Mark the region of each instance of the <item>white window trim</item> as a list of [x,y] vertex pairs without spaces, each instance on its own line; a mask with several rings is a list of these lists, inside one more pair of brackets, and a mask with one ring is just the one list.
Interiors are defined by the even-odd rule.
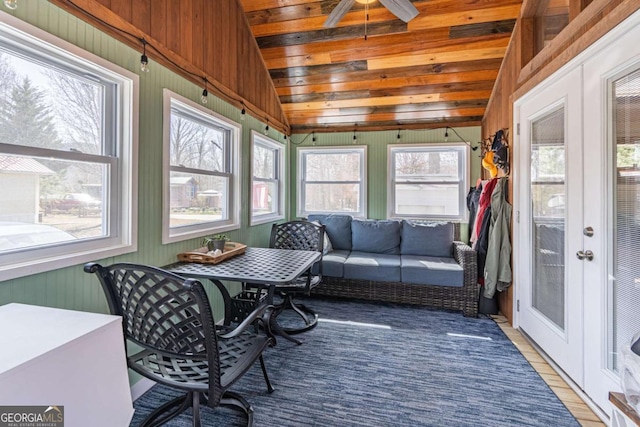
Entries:
[[[250,196],[250,226],[253,226],[279,220],[284,218],[286,196],[284,183],[286,178],[285,161],[285,146],[276,141],[253,130],[251,131],[251,173]],[[254,149],[256,144],[260,144],[274,150],[277,153],[274,159],[278,164],[276,166],[276,176],[278,196],[277,211],[273,213],[257,216],[253,214],[253,191],[255,175],[253,170],[254,164]]]
[[[431,143],[427,144],[389,144],[387,155],[388,162],[387,167],[387,218],[422,219],[456,221],[464,221],[468,219],[468,213],[466,207],[466,196],[469,185],[470,177],[470,148],[468,144],[464,143],[444,143],[438,144]],[[421,149],[419,148],[434,149],[463,149],[462,162],[458,166],[462,178],[459,203],[461,212],[457,215],[406,215],[395,213],[395,193],[394,188],[395,184],[394,161],[393,151],[399,149]]]
[[[353,145],[351,146],[301,147],[297,148],[298,154],[297,168],[296,215],[299,217],[306,217],[312,214],[319,214],[342,213],[351,215],[358,218],[366,218],[368,210],[367,203],[367,193],[368,189],[367,182],[368,169],[367,152],[367,145]],[[360,166],[360,210],[356,212],[322,211],[306,211],[304,208],[304,153],[355,152],[362,154],[362,160]],[[331,183],[339,183],[342,181],[331,181]]]
[[[223,232],[239,229],[241,205],[240,197],[241,165],[241,137],[242,133],[241,126],[225,117],[165,88],[163,92],[163,195],[162,218],[162,243],[166,244]],[[229,219],[225,221],[208,222],[188,229],[170,229],[170,152],[170,127],[171,103],[172,99],[186,107],[193,113],[200,115],[206,121],[217,121],[231,131],[230,158],[232,170],[231,177],[229,203],[230,201]]]
[[119,213],[117,213],[119,232],[117,236],[89,240],[52,247],[31,249],[27,252],[18,252],[0,256],[0,274],[2,281],[77,265],[98,259],[112,257],[137,251],[137,220],[138,206],[137,202],[138,174],[138,128],[139,76],[104,59],[10,15],[0,11],[0,30],[18,38],[28,39],[30,43],[43,49],[54,52],[57,57],[82,64],[82,68],[118,80],[119,113],[116,118],[119,134],[115,135],[118,140],[118,149],[121,153],[119,168],[119,188],[112,188],[112,201],[117,201]]

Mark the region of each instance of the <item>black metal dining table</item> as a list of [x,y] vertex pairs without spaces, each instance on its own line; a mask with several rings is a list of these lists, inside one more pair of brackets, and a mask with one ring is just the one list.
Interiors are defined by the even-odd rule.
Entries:
[[[308,251],[267,248],[247,247],[245,253],[236,256],[216,264],[208,264],[189,262],[177,262],[163,267],[167,270],[185,277],[207,279],[217,286],[225,302],[225,319],[230,319],[232,315],[232,298],[222,281],[239,282],[257,288],[267,289],[269,302],[273,304],[273,296],[279,286],[287,286],[293,282],[321,259],[321,253],[316,251]],[[275,333],[284,337],[294,342],[299,343],[283,331],[272,316],[269,320],[270,325]]]

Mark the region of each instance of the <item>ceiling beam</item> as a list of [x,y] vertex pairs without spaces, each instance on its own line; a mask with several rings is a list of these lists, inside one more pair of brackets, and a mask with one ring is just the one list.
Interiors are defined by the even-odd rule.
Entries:
[[315,110],[367,106],[374,106],[395,105],[421,103],[444,101],[450,101],[476,99],[488,99],[491,92],[490,90],[482,90],[480,91],[448,92],[405,96],[374,97],[361,99],[347,99],[341,100],[283,104],[283,111],[288,112],[307,110]]
[[350,81],[310,85],[303,85],[283,87],[276,87],[276,91],[279,96],[290,95],[297,95],[313,93],[338,92],[371,89],[386,89],[401,88],[413,86],[422,86],[478,81],[495,81],[498,74],[498,69],[491,70],[473,71],[457,73],[438,74],[402,77],[382,78],[371,80]]
[[387,122],[372,123],[366,127],[352,123],[336,124],[329,126],[319,126],[317,125],[292,127],[292,134],[302,134],[314,132],[321,133],[350,132],[357,131],[358,133],[363,132],[393,130],[410,130],[443,129],[447,126],[464,127],[481,126],[482,116],[477,117],[470,117],[452,118],[446,119],[440,118],[428,121],[422,121],[418,123],[398,123],[393,121]]

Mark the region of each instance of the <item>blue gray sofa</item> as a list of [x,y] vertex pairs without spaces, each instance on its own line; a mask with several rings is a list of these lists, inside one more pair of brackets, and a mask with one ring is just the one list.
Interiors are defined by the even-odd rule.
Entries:
[[316,221],[325,226],[329,241],[325,245],[325,252],[322,262],[323,282],[313,290],[312,294],[391,302],[416,304],[462,311],[465,316],[477,316],[478,293],[476,252],[459,240],[460,223],[432,223],[401,220],[359,220],[347,215],[330,214],[326,215],[310,215],[308,221]]

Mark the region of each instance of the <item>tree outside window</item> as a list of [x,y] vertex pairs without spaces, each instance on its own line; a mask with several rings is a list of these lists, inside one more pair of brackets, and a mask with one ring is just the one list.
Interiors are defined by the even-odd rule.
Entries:
[[165,154],[166,158],[164,215],[166,225],[163,231],[163,242],[176,241],[239,227],[238,175],[239,163],[239,126],[195,103],[165,90]]
[[33,36],[33,28],[24,22],[14,22],[15,28],[6,23],[0,26],[0,270],[4,277],[14,277],[66,266],[96,258],[118,255],[135,249],[133,215],[135,202],[130,191],[125,190],[136,186],[132,160],[137,150],[134,138],[134,94],[137,89],[137,76],[50,35],[41,40]]

